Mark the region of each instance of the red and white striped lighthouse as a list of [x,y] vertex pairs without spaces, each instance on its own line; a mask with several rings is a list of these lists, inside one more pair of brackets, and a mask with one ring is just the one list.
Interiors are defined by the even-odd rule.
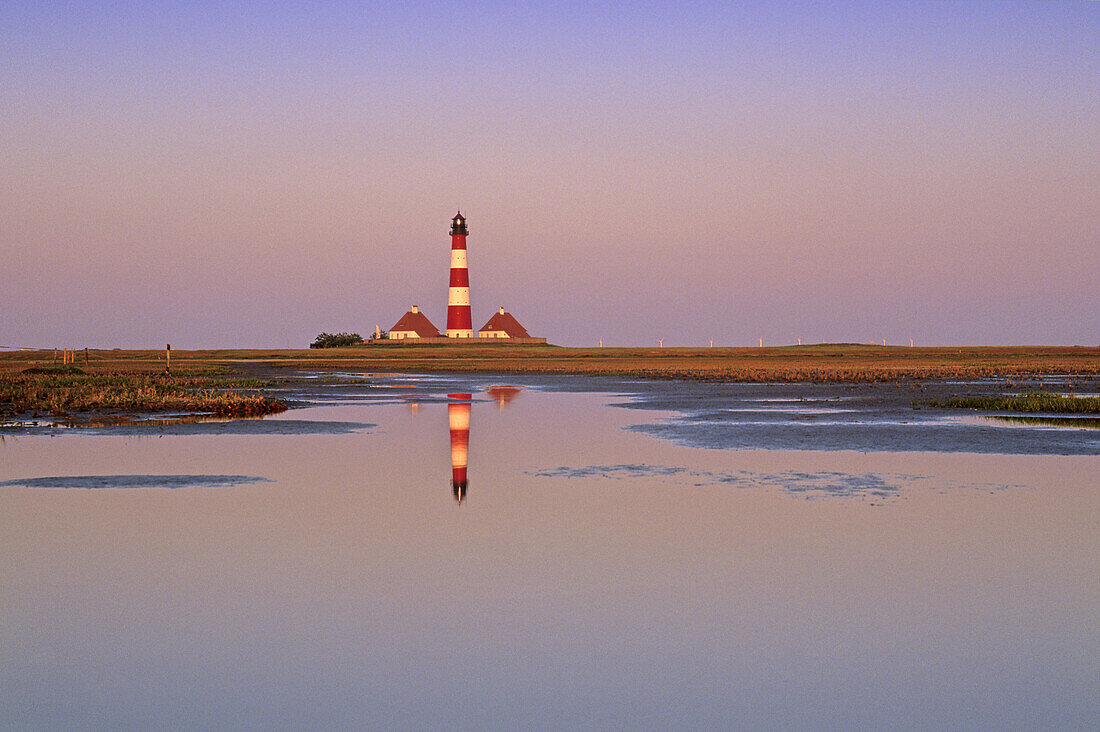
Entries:
[[469,431],[472,394],[448,394],[450,400],[462,400],[448,403],[448,415],[451,449],[452,471],[452,488],[455,499],[461,504],[467,489],[467,466],[469,443]]
[[467,262],[466,237],[468,232],[465,219],[459,211],[452,220],[451,234],[452,240],[447,322],[445,335],[449,338],[474,338],[469,296],[469,280]]

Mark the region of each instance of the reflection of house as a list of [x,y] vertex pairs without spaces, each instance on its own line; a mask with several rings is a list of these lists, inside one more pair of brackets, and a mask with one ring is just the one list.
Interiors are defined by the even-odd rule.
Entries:
[[512,402],[521,390],[522,387],[505,385],[503,386],[494,386],[487,389],[488,395],[497,402],[501,411],[508,404]]
[[404,314],[399,320],[389,331],[388,338],[394,340],[417,338],[437,338],[441,335],[438,330],[427,318],[424,314],[420,313],[417,306],[413,305],[410,311]]
[[478,338],[530,338],[529,334],[510,313],[505,312],[504,308],[500,307],[498,313],[494,314],[478,333]]

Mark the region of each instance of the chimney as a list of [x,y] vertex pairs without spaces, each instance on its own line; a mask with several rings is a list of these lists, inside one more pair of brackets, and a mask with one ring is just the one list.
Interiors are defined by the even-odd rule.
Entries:
[[499,314],[503,315],[504,313],[505,315],[505,311],[502,305],[499,309]]
[[412,305],[411,308],[411,313],[416,314],[418,313],[418,306],[416,305]]

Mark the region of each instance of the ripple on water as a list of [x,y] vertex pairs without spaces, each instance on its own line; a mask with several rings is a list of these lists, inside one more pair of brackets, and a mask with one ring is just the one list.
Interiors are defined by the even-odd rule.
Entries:
[[[905,488],[918,486],[933,487],[931,477],[911,474],[866,472],[852,473],[833,471],[801,471],[791,470],[768,473],[744,470],[728,471],[710,471],[678,466],[639,464],[616,464],[610,465],[567,466],[528,472],[536,477],[553,478],[609,479],[613,480],[647,478],[654,479],[674,479],[683,485],[696,487],[722,485],[739,488],[773,489],[807,499],[828,497],[848,498],[892,499],[900,497]],[[1003,489],[1013,486],[991,483],[950,483],[940,479],[934,483],[937,489],[977,488],[982,490]]]
[[158,475],[139,474],[135,475],[91,475],[57,476],[23,478],[0,481],[0,487],[53,488],[77,489],[158,488],[224,487],[267,482],[272,482],[268,478],[257,476],[235,475]]

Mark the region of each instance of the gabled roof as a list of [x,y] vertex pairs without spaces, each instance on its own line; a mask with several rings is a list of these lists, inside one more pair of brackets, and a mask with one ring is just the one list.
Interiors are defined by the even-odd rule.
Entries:
[[516,338],[530,338],[529,334],[510,313],[504,312],[502,310],[492,316],[486,324],[478,332],[495,331],[504,331],[509,337]]
[[439,337],[440,334],[438,330],[427,318],[423,313],[409,311],[404,314],[395,325],[390,328],[390,331],[412,331],[417,333],[421,337]]

